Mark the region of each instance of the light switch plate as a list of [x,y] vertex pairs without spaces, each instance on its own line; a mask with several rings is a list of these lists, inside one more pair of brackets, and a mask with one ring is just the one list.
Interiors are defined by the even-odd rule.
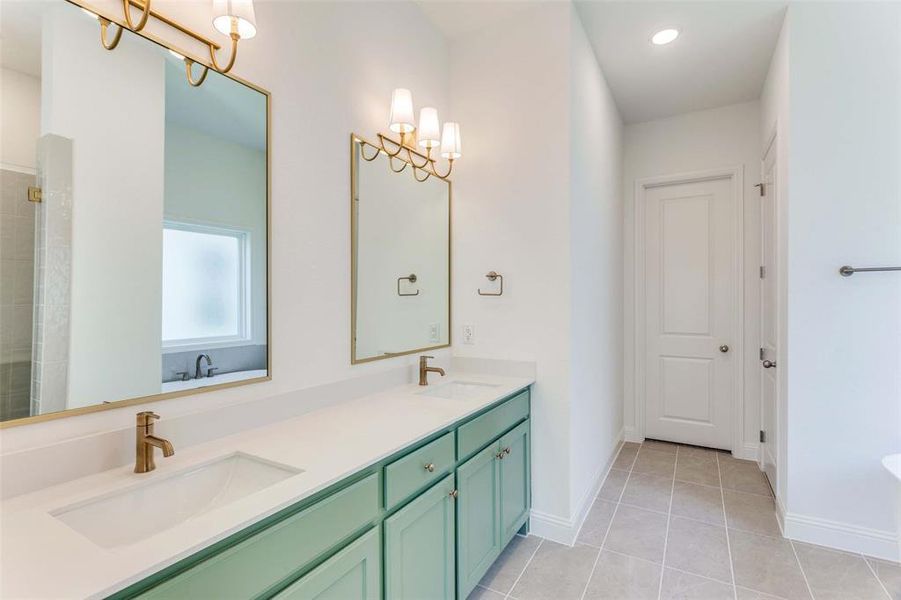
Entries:
[[464,325],[462,328],[463,336],[463,343],[471,345],[475,343],[474,340],[474,327],[471,325]]
[[441,341],[440,330],[440,323],[431,323],[429,327],[429,334],[430,342],[436,342],[436,343]]

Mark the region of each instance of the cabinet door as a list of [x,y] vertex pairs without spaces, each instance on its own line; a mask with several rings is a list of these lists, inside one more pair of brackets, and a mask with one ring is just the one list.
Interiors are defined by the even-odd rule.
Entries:
[[278,600],[379,600],[381,593],[381,571],[380,550],[381,546],[380,529],[376,527],[299,580],[274,597]]
[[455,544],[454,477],[452,473],[385,521],[385,584],[386,598],[390,600],[453,600],[455,596]]
[[499,461],[500,481],[500,511],[501,547],[505,546],[527,520],[530,507],[530,422],[527,420],[500,439],[500,450],[504,457]]
[[461,598],[466,598],[500,553],[499,501],[498,444],[495,443],[484,449],[457,469],[457,479],[459,492],[457,503],[458,587]]

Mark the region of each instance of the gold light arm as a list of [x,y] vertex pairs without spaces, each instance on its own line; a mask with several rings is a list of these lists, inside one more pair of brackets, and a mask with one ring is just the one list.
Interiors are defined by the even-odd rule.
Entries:
[[197,81],[193,79],[193,66],[196,62],[188,58],[185,58],[186,77],[190,85],[194,87],[199,87],[204,81],[209,71],[209,67],[202,65],[202,73]]
[[109,26],[111,25],[111,21],[101,17],[97,17],[100,23],[100,38],[103,47],[108,50],[112,50],[116,48],[121,38],[123,31],[123,27],[119,25],[116,32],[113,36],[112,40],[107,40]]
[[432,173],[436,176],[442,179],[449,177],[453,169],[454,163],[454,159],[448,159],[448,163],[449,165],[448,169],[446,173],[442,174],[438,172],[436,166],[432,163]]
[[[432,174],[432,172],[426,169],[418,168],[414,164],[413,174],[416,181],[421,182],[425,182]],[[417,170],[422,172],[426,175],[421,178],[417,175]]]
[[399,159],[402,165],[400,169],[396,169],[394,166],[394,157],[389,155],[389,166],[393,172],[398,173],[402,172],[408,165],[409,163],[403,159]]
[[431,161],[427,158],[422,164],[417,164],[413,157],[414,153],[411,149],[407,148],[407,153],[410,163],[415,167],[419,169],[423,169],[429,165]]
[[[379,135],[379,139],[381,148],[390,158],[396,157],[406,148],[401,144],[396,143],[392,140],[381,135]],[[386,147],[385,142],[387,141],[396,146],[397,150],[393,152]]]
[[229,60],[225,67],[220,66],[216,58],[216,50],[211,46],[209,46],[209,52],[211,63],[216,70],[221,73],[226,73],[230,71],[234,64],[236,59],[238,42],[240,38],[237,32],[233,30],[230,36],[232,41],[231,46],[231,55]]
[[[124,15],[129,28],[134,31],[137,32],[141,31],[146,25],[151,13],[150,9],[152,0],[144,0],[140,1],[128,0],[122,0]],[[130,10],[131,8],[131,4],[134,4],[142,9],[142,12],[140,20],[136,26],[132,20]]]
[[[372,146],[366,142],[361,140],[360,146],[362,158],[368,162],[371,162],[376,159],[381,151],[378,147]],[[365,153],[365,146],[370,146],[375,149],[374,153],[371,157],[367,157]]]

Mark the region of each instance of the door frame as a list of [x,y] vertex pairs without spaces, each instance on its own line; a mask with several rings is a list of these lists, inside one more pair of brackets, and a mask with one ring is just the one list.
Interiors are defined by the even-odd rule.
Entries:
[[645,213],[644,192],[649,189],[667,185],[702,182],[719,179],[731,179],[735,204],[733,231],[736,247],[736,253],[734,258],[736,307],[733,315],[733,324],[736,337],[731,344],[735,351],[733,369],[736,383],[733,394],[731,432],[733,456],[744,457],[743,431],[744,427],[745,350],[744,305],[744,170],[742,165],[635,179],[633,197],[634,216],[633,220],[634,334],[634,400],[635,432],[638,438],[644,439],[646,428],[646,324]]
[[[785,413],[784,409],[785,393],[786,340],[784,327],[785,303],[783,292],[785,284],[783,277],[783,261],[785,249],[783,244],[784,226],[783,214],[784,194],[782,190],[782,175],[779,169],[780,148],[778,143],[779,131],[778,122],[773,126],[766,139],[760,159],[761,180],[766,172],[766,159],[772,152],[775,179],[772,183],[774,188],[775,218],[772,242],[775,246],[775,272],[768,275],[775,287],[776,300],[774,311],[778,366],[775,372],[774,425],[776,429],[774,442],[776,453],[776,481],[770,482],[776,499],[778,518],[783,526],[781,495],[785,487],[786,459],[787,447],[785,431]],[[760,248],[760,260],[763,265],[764,248],[763,243],[763,209],[761,205],[759,222]],[[759,419],[761,430],[765,427],[764,416],[763,389],[761,385],[759,404]],[[760,444],[757,460],[759,467],[764,470],[764,447]],[[760,304],[761,315],[758,320],[758,327],[762,328],[763,324],[762,314],[763,305],[762,298]],[[758,295],[763,296],[762,284],[758,289]]]

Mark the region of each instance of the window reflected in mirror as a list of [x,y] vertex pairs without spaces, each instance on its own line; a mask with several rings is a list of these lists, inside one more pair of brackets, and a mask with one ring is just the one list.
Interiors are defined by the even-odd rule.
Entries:
[[3,111],[0,132],[0,226],[0,422],[142,398],[146,399],[263,378],[268,375],[268,93],[212,70],[200,88],[186,82],[183,60],[156,43],[126,30],[116,50],[107,52],[99,43],[97,19],[69,2],[3,2],[1,23],[0,84]]

